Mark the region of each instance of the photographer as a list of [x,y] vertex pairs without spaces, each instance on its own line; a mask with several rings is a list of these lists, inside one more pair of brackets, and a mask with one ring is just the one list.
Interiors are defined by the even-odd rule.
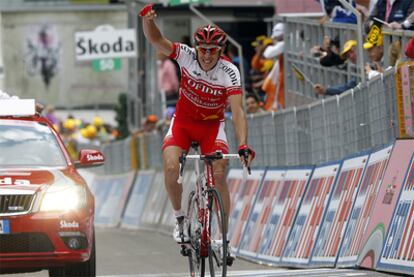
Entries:
[[335,66],[341,65],[345,63],[346,59],[343,59],[339,54],[340,49],[339,42],[339,38],[331,39],[331,37],[329,36],[325,36],[322,45],[317,45],[311,48],[311,53],[314,57],[318,57],[321,65],[326,67]]

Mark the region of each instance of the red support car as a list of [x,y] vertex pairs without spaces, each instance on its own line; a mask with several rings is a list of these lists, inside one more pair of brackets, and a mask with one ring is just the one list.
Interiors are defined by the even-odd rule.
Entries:
[[11,116],[2,114],[1,106],[10,100],[0,100],[0,149],[0,273],[27,272],[48,269],[50,276],[95,276],[94,200],[93,196],[86,183],[77,171],[77,167],[84,167],[95,166],[103,164],[105,159],[101,152],[94,150],[80,150],[79,155],[79,160],[74,162],[70,158],[64,144],[59,135],[47,120],[36,115],[15,115]]

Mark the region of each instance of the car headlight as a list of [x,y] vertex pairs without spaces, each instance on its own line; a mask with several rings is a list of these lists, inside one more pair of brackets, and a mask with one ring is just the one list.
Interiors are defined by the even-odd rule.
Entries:
[[86,207],[86,192],[84,188],[80,186],[70,185],[72,186],[51,186],[46,192],[43,198],[40,209],[42,211],[70,211],[80,209]]

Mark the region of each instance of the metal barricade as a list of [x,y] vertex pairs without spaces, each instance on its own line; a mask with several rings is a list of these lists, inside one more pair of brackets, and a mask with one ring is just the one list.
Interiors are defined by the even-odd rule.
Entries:
[[310,122],[311,124],[310,117],[310,110],[309,106],[304,106],[296,110],[296,116],[297,120],[296,124],[298,143],[298,164],[307,165],[312,164],[311,141],[311,131]]
[[262,114],[260,114],[256,116],[250,115],[248,117],[248,124],[249,128],[248,137],[248,142],[251,147],[256,151],[256,157],[255,163],[259,166],[266,166],[265,162],[267,154],[266,152],[265,154],[266,149],[264,148],[263,137],[263,132],[264,128],[263,123],[263,118],[268,115]]
[[157,132],[157,133],[144,134],[147,146],[148,156],[148,167],[154,169],[158,169],[162,168],[162,150],[163,138],[161,134]]
[[357,143],[357,131],[356,127],[357,125],[356,112],[356,108],[354,104],[354,89],[344,93],[339,96],[339,121],[341,137],[339,143],[342,148],[342,152],[343,156],[347,156],[357,152],[358,148]]
[[326,152],[325,160],[330,161],[340,159],[342,156],[342,150],[340,142],[341,138],[341,134],[340,130],[341,130],[339,123],[340,123],[339,111],[339,98],[336,96],[328,98],[323,104],[324,112],[324,124],[325,122],[324,129],[325,127],[326,144],[324,148]]
[[319,83],[326,86],[339,84],[348,82],[353,78],[360,79],[360,74],[356,65],[349,63],[344,68],[332,67],[325,67],[320,65],[319,58],[312,56],[310,51],[313,46],[322,44],[324,36],[328,36],[339,39],[341,47],[347,40],[355,38],[357,29],[356,24],[336,24],[332,23],[320,24],[319,21],[305,18],[295,18],[289,17],[284,19],[286,25],[285,40],[285,49],[284,53],[285,59],[285,87],[287,91],[292,91],[297,92],[311,98],[317,99],[319,97],[314,93],[312,83],[297,78],[292,69],[292,64],[296,66],[302,73],[314,83]]

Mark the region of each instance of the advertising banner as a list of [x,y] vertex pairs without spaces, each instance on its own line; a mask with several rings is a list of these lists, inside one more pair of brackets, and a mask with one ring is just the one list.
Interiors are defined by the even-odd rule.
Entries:
[[376,268],[379,270],[384,271],[395,272],[409,274],[413,274],[414,270],[414,190],[414,155],[411,159],[407,173],[403,184],[403,188],[399,197],[398,203],[394,213],[387,237],[380,260]]
[[163,211],[166,205],[169,200],[164,184],[164,176],[163,172],[156,172],[152,184],[150,185],[150,189],[144,210],[141,219],[141,226],[145,228],[147,227],[151,227],[153,228],[159,224],[162,216]]
[[148,198],[148,194],[155,174],[154,170],[148,170],[144,171],[139,171],[134,183],[133,187],[130,193],[129,198],[124,215],[123,216],[121,227],[132,228],[138,228],[141,222],[141,217],[143,213]]
[[[250,214],[255,203],[256,197],[260,188],[265,171],[265,169],[251,169],[251,175],[247,175],[246,180],[241,182],[230,180],[231,179],[239,179],[243,180],[243,170],[231,170],[228,175],[228,183],[231,196],[231,209],[229,221],[229,228],[228,235],[232,248],[238,249],[245,228],[248,222]],[[236,191],[235,185],[238,187]]]
[[294,266],[307,266],[310,260],[312,251],[318,237],[319,231],[324,218],[335,183],[341,164],[340,162],[317,166],[314,171],[305,194],[297,216],[293,227],[286,244],[281,262],[285,265]]
[[269,263],[276,263],[280,261],[282,254],[284,248],[294,221],[307,185],[313,170],[313,166],[308,168],[295,168],[282,170],[274,169],[267,170],[263,181],[262,188],[254,208],[254,214],[258,213],[258,216],[252,216],[252,220],[249,225],[248,231],[244,234],[239,255],[263,261]]
[[360,253],[363,241],[362,239],[372,214],[373,206],[375,200],[391,153],[392,145],[372,153],[369,158],[365,171],[351,214],[345,233],[337,262],[337,267],[344,267],[355,266]]
[[120,223],[122,214],[126,204],[127,198],[131,188],[135,172],[129,172],[131,173],[116,175],[109,175],[97,177],[93,190],[93,194],[95,195],[95,223],[97,226],[110,227],[115,227]]
[[369,155],[368,154],[351,158],[344,160],[335,187],[331,200],[329,204],[326,216],[321,228],[312,256],[311,261],[311,266],[329,266],[334,267],[340,248],[352,208],[359,186],[361,182],[365,167],[367,163]]
[[[267,170],[260,190],[257,197],[255,204],[252,208],[250,217],[248,221],[240,243],[239,251],[239,255],[246,257],[253,258],[257,257],[257,252],[262,233],[269,218],[272,205],[277,196],[277,193],[282,193],[278,190],[281,190],[283,186],[283,180],[286,173],[286,169],[273,169],[271,170]],[[268,176],[272,176],[272,179],[268,179]],[[284,187],[286,193],[288,188]]]
[[414,148],[414,141],[410,140],[397,140],[394,145],[387,167],[374,204],[372,215],[367,228],[363,235],[361,252],[358,258],[357,265],[366,268],[374,269],[381,255],[382,248],[385,243],[385,239],[391,219],[393,215],[403,183],[411,158]]

